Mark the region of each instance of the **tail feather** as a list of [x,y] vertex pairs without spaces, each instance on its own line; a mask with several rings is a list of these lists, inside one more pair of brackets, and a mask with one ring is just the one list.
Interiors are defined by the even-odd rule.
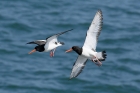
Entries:
[[62,42],[58,42],[63,45],[66,43]]
[[[106,51],[101,51],[103,52],[98,52],[96,56],[97,57],[99,61],[105,61],[105,60],[107,57]],[[97,60],[94,61],[97,62]]]
[[103,52],[102,50],[102,55],[105,60],[107,56],[105,49]]

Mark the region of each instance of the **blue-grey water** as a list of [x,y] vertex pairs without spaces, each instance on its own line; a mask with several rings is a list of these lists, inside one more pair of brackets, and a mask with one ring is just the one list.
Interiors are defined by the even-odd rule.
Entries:
[[[140,54],[140,42],[140,1],[138,0],[83,0],[17,0],[0,0],[0,66],[0,93],[140,93],[140,60],[139,62]],[[106,50],[108,55],[106,60],[101,67],[97,67],[95,64],[90,61],[88,61],[82,73],[76,78],[70,80],[69,78],[73,64],[77,58],[77,54],[74,52],[69,53],[65,53],[65,50],[69,49],[72,45],[82,46],[85,38],[86,32],[95,14],[98,9],[101,9],[103,13],[103,27],[98,41],[97,50],[98,51]],[[56,49],[55,57],[50,59],[49,52],[43,53],[36,52],[31,55],[27,54],[36,46],[34,45],[26,45],[27,42],[34,40],[40,39],[44,39],[48,36],[73,28],[74,30],[63,35],[59,37],[59,41],[65,42],[65,45]]]

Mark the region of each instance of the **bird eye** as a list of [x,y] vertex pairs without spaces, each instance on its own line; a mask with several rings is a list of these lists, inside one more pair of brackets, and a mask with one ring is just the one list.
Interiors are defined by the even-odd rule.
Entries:
[[54,43],[57,44],[57,42]]

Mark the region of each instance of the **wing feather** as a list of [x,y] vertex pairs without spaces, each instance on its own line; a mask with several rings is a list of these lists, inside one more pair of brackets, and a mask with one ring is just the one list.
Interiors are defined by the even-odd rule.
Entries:
[[82,46],[84,47],[96,50],[96,49],[98,38],[100,34],[102,27],[103,22],[103,18],[102,11],[100,10],[98,10],[97,13],[96,13],[94,18],[87,32],[87,33],[84,45]]
[[64,31],[54,35],[47,38],[46,37],[47,42],[53,41],[51,42],[57,42],[57,37],[63,34],[72,30],[74,29],[69,29],[71,30]]
[[34,44],[41,45],[46,44],[46,40],[35,40],[37,41],[33,41],[26,43],[29,44]]
[[70,77],[70,79],[78,76],[82,71],[85,66],[86,62],[87,62],[87,58],[84,57],[79,55],[75,63],[74,64]]
[[26,43],[29,44],[33,44],[42,45],[47,43],[45,42],[51,42],[49,41],[53,42],[57,42],[57,38],[58,36],[70,31],[74,29],[69,29],[71,30],[64,31],[60,33],[54,35],[47,38],[45,39],[47,40],[37,40]]

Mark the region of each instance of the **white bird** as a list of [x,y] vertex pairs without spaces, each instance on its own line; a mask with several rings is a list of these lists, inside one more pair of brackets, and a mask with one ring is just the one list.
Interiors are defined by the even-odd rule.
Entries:
[[106,57],[107,56],[105,51],[100,52],[96,52],[96,48],[99,35],[100,34],[103,22],[103,18],[102,11],[100,10],[98,10],[87,32],[87,33],[86,37],[85,42],[82,48],[78,47],[79,46],[74,46],[65,52],[71,52],[73,50],[79,55],[76,61],[73,66],[72,73],[71,71],[70,79],[76,77],[80,74],[82,70],[85,66],[86,63],[88,59],[92,61],[97,65],[100,66],[102,65],[101,61],[104,61]]
[[70,29],[70,30],[65,31],[51,36],[47,38],[45,39],[47,40],[37,40],[30,42],[26,43],[29,44],[35,44],[39,45],[37,46],[30,52],[28,53],[30,54],[37,51],[41,52],[45,52],[52,51],[50,53],[50,57],[53,57],[54,55],[55,49],[59,46],[61,46],[65,44],[62,42],[58,42],[57,37],[63,34],[72,30],[74,29]]

